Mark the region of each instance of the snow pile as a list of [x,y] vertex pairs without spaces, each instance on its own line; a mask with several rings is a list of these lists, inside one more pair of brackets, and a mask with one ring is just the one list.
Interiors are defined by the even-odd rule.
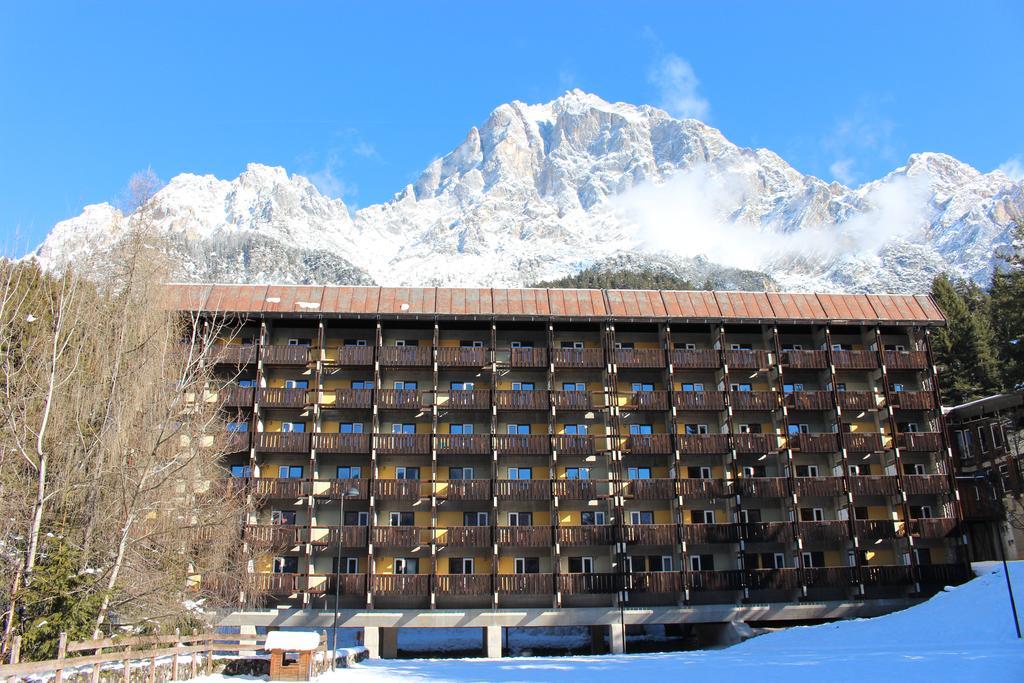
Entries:
[[278,631],[269,632],[266,637],[266,642],[263,649],[268,650],[306,651],[318,649],[320,642],[320,634],[312,631]]

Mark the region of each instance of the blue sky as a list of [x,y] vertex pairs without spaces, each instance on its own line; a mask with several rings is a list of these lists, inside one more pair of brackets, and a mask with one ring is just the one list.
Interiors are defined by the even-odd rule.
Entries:
[[321,188],[357,207],[389,199],[435,158],[451,150],[499,104],[512,100],[547,101],[576,86],[607,99],[661,105],[678,114],[697,114],[739,145],[769,147],[803,172],[856,184],[880,176],[917,151],[946,151],[986,172],[1002,165],[1018,174],[1024,166],[1024,2],[699,3],[605,2],[426,3],[178,2],[172,3],[3,3],[0,7],[0,228],[7,250],[22,251],[40,241],[54,221],[77,214],[85,204],[116,199],[132,173],[150,166],[164,180],[184,171],[234,178],[250,160],[276,165],[313,177]]

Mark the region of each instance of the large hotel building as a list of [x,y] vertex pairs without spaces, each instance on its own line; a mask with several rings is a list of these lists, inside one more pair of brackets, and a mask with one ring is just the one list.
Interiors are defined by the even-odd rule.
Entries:
[[961,520],[928,331],[944,321],[931,298],[922,296],[603,290],[401,288],[216,285],[169,285],[170,305],[224,335],[212,354],[224,408],[229,414],[229,483],[250,495],[255,507],[240,532],[242,542],[260,550],[252,565],[264,602],[247,606],[256,621],[268,611],[291,615],[288,624],[321,624],[339,592],[344,625],[452,625],[510,625],[539,614],[530,624],[606,624],[627,622],[818,619],[880,612],[906,605],[968,575]]

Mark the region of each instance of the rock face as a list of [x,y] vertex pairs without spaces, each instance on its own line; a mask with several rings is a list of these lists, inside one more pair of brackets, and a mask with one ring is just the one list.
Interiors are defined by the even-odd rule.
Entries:
[[[999,172],[983,174],[945,154],[917,154],[885,177],[854,189],[801,174],[769,150],[736,147],[715,129],[695,120],[679,120],[656,108],[609,102],[577,90],[546,104],[511,103],[500,106],[451,153],[431,163],[417,180],[389,201],[351,213],[341,200],[324,197],[307,179],[253,163],[234,181],[184,174],[174,178],[148,204],[149,217],[170,239],[182,279],[210,281],[413,285],[516,286],[567,275],[591,265],[627,263],[634,268],[670,268],[696,282],[710,280],[741,288],[756,284],[801,290],[916,292],[926,290],[933,275],[943,270],[985,281],[992,269],[995,249],[1007,244],[1013,219],[1024,216],[1024,185]],[[33,255],[49,267],[98,251],[114,253],[127,220],[108,204],[87,206],[80,216],[58,223]]]

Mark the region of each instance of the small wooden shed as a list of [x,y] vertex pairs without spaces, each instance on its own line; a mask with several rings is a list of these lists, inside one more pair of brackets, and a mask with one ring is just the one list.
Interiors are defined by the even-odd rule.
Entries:
[[267,634],[264,649],[270,653],[270,666],[269,675],[271,681],[309,681],[315,674],[315,660],[321,647],[321,637],[319,633],[311,631],[273,631]]

